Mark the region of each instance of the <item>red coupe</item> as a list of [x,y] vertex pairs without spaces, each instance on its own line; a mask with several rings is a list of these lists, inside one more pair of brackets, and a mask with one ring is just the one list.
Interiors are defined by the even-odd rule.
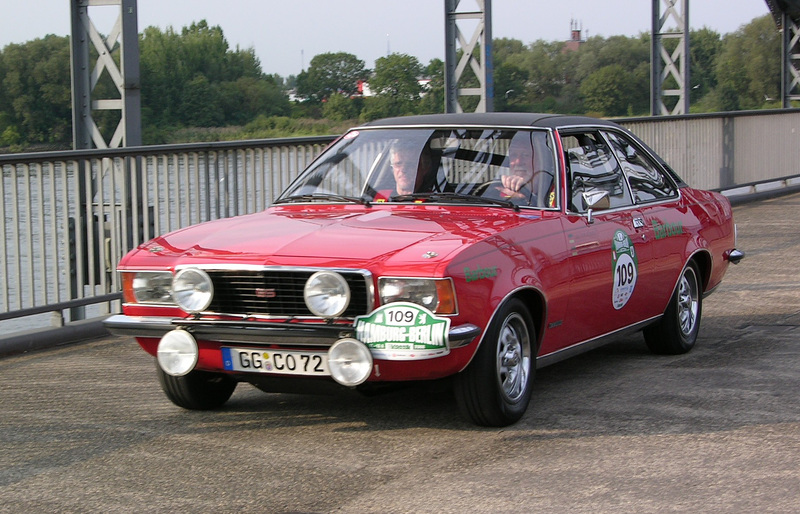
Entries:
[[417,116],[380,120],[350,130],[330,146],[264,212],[208,222],[156,237],[127,254],[118,265],[123,291],[123,313],[106,319],[111,333],[135,336],[142,348],[156,358],[160,384],[172,403],[190,409],[211,409],[226,403],[238,382],[248,382],[266,391],[300,391],[320,382],[365,390],[389,383],[450,378],[461,411],[476,424],[501,427],[521,419],[530,401],[535,369],[596,347],[628,331],[643,331],[647,346],[655,353],[677,354],[689,351],[697,340],[704,297],[718,287],[729,264],[744,258],[736,248],[731,206],[722,194],[693,189],[639,139],[612,122],[589,118],[541,114],[488,113]]

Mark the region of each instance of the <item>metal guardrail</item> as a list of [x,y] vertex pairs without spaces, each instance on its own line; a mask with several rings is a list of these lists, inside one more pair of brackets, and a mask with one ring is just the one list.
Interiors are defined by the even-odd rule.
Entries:
[[[119,311],[119,283],[114,269],[118,260],[138,243],[165,232],[201,222],[263,210],[336,136],[170,145],[100,150],[33,153],[0,156],[0,196],[3,200],[0,216],[0,328],[6,334],[39,326],[58,325]],[[800,109],[617,120],[645,140],[692,186],[723,191],[728,195],[750,194],[774,187],[796,187],[800,164]]]
[[4,198],[0,212],[0,275],[3,285],[0,295],[0,325],[5,333],[31,328],[32,324],[18,318],[51,312],[57,313],[49,319],[38,319],[33,325],[57,325],[107,313],[119,308],[119,283],[114,269],[118,260],[137,244],[162,233],[205,221],[264,210],[288,184],[335,136],[156,146],[101,150],[32,153],[0,156],[0,197]]

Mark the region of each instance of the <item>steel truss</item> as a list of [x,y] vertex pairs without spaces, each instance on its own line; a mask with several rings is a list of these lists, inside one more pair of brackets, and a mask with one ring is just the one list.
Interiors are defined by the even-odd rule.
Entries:
[[[137,0],[71,0],[71,56],[73,127],[73,147],[77,149],[98,148],[114,148],[126,146],[139,146],[142,142],[137,7]],[[103,37],[90,18],[89,6],[116,6],[120,9],[116,21],[107,36]],[[93,115],[97,111],[119,111],[120,120],[109,140],[102,134]],[[96,86],[106,72],[116,88],[117,96],[110,98],[96,98]],[[94,67],[90,67],[90,44],[98,55]],[[118,49],[119,65],[114,56]]]
[[782,20],[782,106],[785,108],[791,108],[791,101],[800,101],[800,22],[791,18],[785,11],[781,14]]
[[[474,0],[478,8],[471,11],[457,11],[461,0],[445,0],[445,37],[446,41],[445,64],[445,109],[448,113],[463,112],[463,107],[458,99],[462,97],[480,97],[475,112],[490,112],[494,110],[494,105],[491,18],[491,0]],[[474,23],[477,21],[469,41],[465,38],[464,24]],[[458,58],[458,49],[462,52]]]
[[[651,115],[689,114],[689,88],[689,0],[653,0],[652,5],[651,71]],[[671,54],[664,46],[664,40],[678,40]],[[671,107],[665,102],[665,97],[678,98]],[[663,15],[660,13],[662,2],[665,8]]]

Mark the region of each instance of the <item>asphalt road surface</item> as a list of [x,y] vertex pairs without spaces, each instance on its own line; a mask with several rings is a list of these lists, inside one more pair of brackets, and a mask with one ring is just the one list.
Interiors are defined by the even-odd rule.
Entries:
[[308,396],[264,393],[242,384],[222,411],[188,412],[172,405],[159,390],[152,360],[130,339],[115,337],[0,359],[0,512],[665,512],[799,512],[800,497],[800,194],[738,206],[739,246],[748,255],[740,265],[731,267],[722,286],[705,301],[699,344],[687,355],[671,357],[649,355],[640,334],[538,372],[531,406],[522,421],[505,429],[482,429],[462,420],[446,387],[414,388],[369,398],[356,395]]

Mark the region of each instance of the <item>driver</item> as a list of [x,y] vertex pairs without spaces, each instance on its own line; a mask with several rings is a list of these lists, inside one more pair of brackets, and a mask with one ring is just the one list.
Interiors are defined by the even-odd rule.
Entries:
[[508,161],[508,173],[499,176],[499,184],[494,185],[483,195],[518,202],[528,202],[531,206],[535,203],[530,182],[533,177],[533,151],[528,137],[516,137],[510,142]]
[[501,182],[503,187],[501,194],[509,198],[522,198],[525,196],[522,192],[524,186],[530,187],[529,183],[533,177],[533,170],[532,166],[533,158],[533,152],[531,146],[525,139],[515,138],[511,143],[509,151],[509,174],[501,176]]

